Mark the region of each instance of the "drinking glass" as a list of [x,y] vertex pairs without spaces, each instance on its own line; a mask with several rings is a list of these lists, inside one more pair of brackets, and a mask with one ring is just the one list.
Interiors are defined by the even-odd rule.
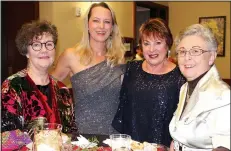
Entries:
[[53,123],[46,123],[41,127],[35,127],[34,130],[33,148],[33,151],[61,151],[62,147],[62,139],[61,134],[62,126],[61,124]]
[[130,151],[131,149],[130,142],[131,144],[131,136],[124,134],[114,134],[110,135],[110,136],[112,151]]
[[34,132],[34,129],[37,128],[41,129],[41,127],[43,127],[46,122],[47,124],[47,119],[44,117],[38,117],[34,119],[32,121],[26,125],[25,126],[25,130],[26,130],[28,134],[31,138],[32,139],[34,138],[34,134],[33,136]]

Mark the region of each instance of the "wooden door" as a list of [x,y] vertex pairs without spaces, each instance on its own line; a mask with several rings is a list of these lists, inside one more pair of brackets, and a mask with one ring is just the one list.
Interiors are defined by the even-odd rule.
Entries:
[[2,59],[1,66],[2,66],[1,71],[1,83],[9,76],[26,67],[27,65],[27,61],[26,57],[21,55],[16,48],[15,39],[17,32],[21,27],[24,23],[29,22],[33,20],[39,19],[39,3],[38,1],[34,2],[30,1],[2,1],[1,3],[2,15],[2,27],[1,31],[2,36],[1,43],[1,61]]
[[134,19],[133,17],[134,23],[133,31],[134,39],[136,40],[134,40],[136,44],[134,45],[137,45],[137,40],[138,42],[137,37],[138,39],[137,31],[138,29],[136,27],[136,15],[137,17],[136,10],[137,6],[138,6],[150,9],[150,18],[154,18],[158,17],[164,19],[168,24],[169,10],[168,6],[166,6],[159,4],[153,2],[155,1],[137,1],[135,2],[134,3],[133,11],[134,15]]

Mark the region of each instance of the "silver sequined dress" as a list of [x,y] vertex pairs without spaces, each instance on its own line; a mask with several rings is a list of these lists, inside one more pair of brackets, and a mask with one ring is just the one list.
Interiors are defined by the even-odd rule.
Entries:
[[71,77],[71,81],[72,85],[75,104],[75,113],[76,121],[80,134],[99,134],[108,135],[116,132],[111,125],[112,119],[113,119],[119,104],[119,94],[121,86],[121,75],[124,74],[125,65],[119,65],[112,68],[107,65],[106,61],[104,61],[94,66],[75,74]]

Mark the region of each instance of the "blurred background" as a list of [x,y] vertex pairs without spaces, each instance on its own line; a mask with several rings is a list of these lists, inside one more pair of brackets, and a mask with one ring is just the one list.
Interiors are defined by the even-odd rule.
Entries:
[[[38,19],[42,20],[45,19],[51,22],[57,26],[59,34],[58,42],[56,50],[56,59],[53,68],[57,61],[58,56],[67,48],[72,47],[79,42],[82,36],[83,24],[83,18],[86,11],[92,3],[97,3],[95,2],[61,2],[23,1],[1,1],[1,77],[1,82],[10,75],[24,68],[27,64],[26,57],[20,55],[17,50],[15,44],[15,38],[17,31],[23,23]],[[133,48],[137,45],[138,39],[138,29],[143,22],[150,18],[159,17],[166,20],[168,22],[174,38],[180,30],[192,24],[199,23],[199,17],[226,16],[225,42],[225,55],[221,57],[218,57],[215,63],[223,79],[230,80],[230,6],[231,2],[161,2],[156,2],[144,1],[134,2],[107,2],[112,8],[116,14],[118,24],[125,42],[129,44],[130,50],[128,49],[127,56],[135,54]],[[64,82],[69,88],[71,85],[68,76]],[[174,45],[171,50],[171,57],[175,58]]]

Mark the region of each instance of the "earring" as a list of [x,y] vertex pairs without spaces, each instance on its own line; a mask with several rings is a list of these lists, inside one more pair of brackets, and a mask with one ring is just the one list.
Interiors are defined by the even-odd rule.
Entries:
[[168,50],[168,59],[171,55],[170,54],[172,53],[170,52],[172,51]]

